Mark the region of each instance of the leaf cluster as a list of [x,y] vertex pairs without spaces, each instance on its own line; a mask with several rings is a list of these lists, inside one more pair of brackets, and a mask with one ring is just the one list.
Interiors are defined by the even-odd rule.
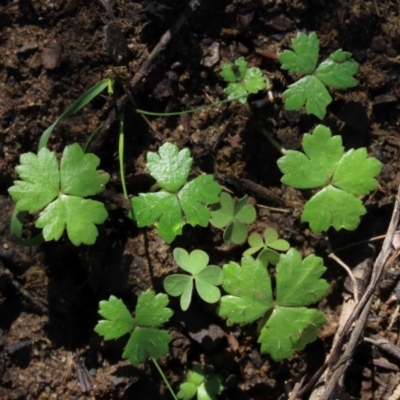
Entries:
[[13,186],[8,191],[16,202],[16,210],[34,213],[43,209],[36,221],[35,226],[43,229],[43,237],[47,241],[60,239],[65,227],[69,238],[73,244],[93,244],[98,234],[96,224],[102,224],[106,219],[108,214],[102,202],[84,198],[102,192],[109,179],[109,175],[100,170],[96,170],[101,160],[95,155],[90,153],[85,154],[79,144],[76,143],[65,147],[59,166],[56,154],[44,147],[36,154],[30,152],[20,155],[20,164],[15,168],[21,180],[15,181]]
[[109,300],[101,301],[99,305],[99,314],[105,319],[99,321],[94,330],[106,340],[117,339],[129,333],[129,338],[124,350],[122,357],[129,360],[135,366],[145,361],[148,357],[156,359],[169,353],[168,343],[173,339],[165,330],[159,329],[159,326],[168,321],[171,317],[173,313],[171,309],[167,308],[168,302],[168,296],[161,293],[156,295],[151,291],[147,291],[141,293],[138,299],[135,312],[135,316],[133,319],[123,301],[114,296],[110,296]]
[[276,267],[275,280],[276,288],[274,297],[271,277],[261,260],[255,260],[250,256],[244,256],[240,265],[232,262],[223,266],[224,280],[222,286],[227,294],[221,297],[220,305],[217,312],[222,317],[227,319],[228,325],[236,323],[241,324],[248,324],[261,319],[259,336],[258,341],[261,345],[261,352],[270,354],[272,358],[276,361],[291,357],[294,351],[301,350],[308,344],[317,338],[318,330],[326,322],[323,313],[306,307],[321,300],[330,287],[326,281],[320,278],[326,269],[321,258],[311,255],[302,260],[301,255],[294,249],[290,249],[286,254],[282,254]]
[[266,79],[260,69],[255,67],[249,68],[247,67],[247,63],[244,57],[237,58],[234,63],[225,62],[221,62],[221,72],[220,74],[226,82],[230,83],[224,90],[227,95],[228,93],[228,99],[239,98],[240,103],[246,103],[249,94],[255,94],[264,89],[268,86]]
[[219,198],[219,203],[213,205],[213,210],[211,213],[210,224],[218,228],[225,228],[223,236],[224,242],[227,243],[242,244],[246,239],[248,234],[247,225],[253,223],[256,218],[256,211],[254,205],[247,204],[248,196],[244,196],[242,199],[232,198],[230,194],[222,192]]
[[161,190],[157,192],[141,194],[137,197],[132,198],[133,213],[139,227],[155,225],[159,234],[167,243],[171,243],[177,235],[182,234],[182,229],[185,224],[189,224],[193,226],[199,225],[203,227],[207,226],[211,214],[206,206],[217,202],[221,187],[214,179],[212,175],[201,175],[186,184],[193,160],[188,149],[179,150],[177,146],[168,142],[159,147],[159,153],[151,152],[147,153],[147,168],[152,176],[156,181]]
[[290,86],[283,94],[285,98],[285,108],[288,110],[299,110],[305,105],[307,113],[313,114],[322,119],[326,113],[326,107],[331,103],[332,99],[326,87],[327,86],[338,89],[344,89],[354,87],[357,83],[354,77],[358,70],[358,63],[351,58],[351,53],[338,49],[317,67],[319,52],[319,41],[315,32],[308,35],[300,32],[292,41],[293,51],[286,50],[278,56],[284,70],[288,70],[293,73],[305,75],[305,76]]
[[375,158],[369,157],[365,148],[361,148],[356,150],[352,149],[345,153],[340,136],[332,136],[330,129],[322,125],[318,125],[311,134],[305,134],[302,142],[304,153],[292,150],[287,151],[286,155],[278,160],[278,166],[283,174],[281,181],[285,184],[300,189],[309,189],[322,188],[307,203],[301,216],[301,220],[309,223],[312,230],[316,233],[328,230],[331,225],[337,230],[344,228],[348,230],[355,230],[359,224],[361,216],[365,214],[366,210],[358,196],[366,195],[378,187],[377,177],[381,170],[381,162]]

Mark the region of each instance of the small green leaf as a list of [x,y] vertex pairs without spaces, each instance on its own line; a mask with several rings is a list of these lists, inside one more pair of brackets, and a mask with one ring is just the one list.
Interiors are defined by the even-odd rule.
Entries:
[[293,84],[289,85],[288,89],[282,94],[285,98],[285,109],[298,111],[305,105],[307,113],[316,115],[318,118],[323,119],[326,113],[326,107],[332,102],[332,98],[323,83],[314,75],[308,75]]
[[322,313],[314,309],[298,308],[289,308],[277,306],[274,310],[271,316],[261,330],[258,341],[261,345],[261,353],[266,353],[270,354],[273,360],[278,362],[286,358],[290,358],[295,351],[303,350],[306,344],[310,343],[316,340],[320,328],[327,321]]
[[325,280],[320,278],[326,269],[323,265],[322,258],[311,255],[302,260],[300,253],[292,248],[286,254],[282,254],[276,269],[276,275],[277,295],[276,300],[279,305],[287,307],[306,306],[320,301],[330,289],[330,285]]
[[207,205],[217,202],[221,187],[214,179],[212,175],[201,175],[185,185],[192,161],[187,151],[178,152],[178,147],[170,143],[166,143],[159,149],[159,153],[148,153],[149,167],[151,173],[156,179],[160,179],[159,184],[164,189],[156,193],[141,194],[137,197],[132,198],[133,213],[139,227],[148,226],[153,224],[157,227],[158,233],[167,243],[171,243],[177,235],[181,235],[184,224],[207,226],[210,215]]
[[339,89],[344,89],[354,87],[357,85],[357,81],[352,77],[358,72],[358,63],[351,59],[351,53],[340,51],[342,50],[338,50],[326,60],[319,65],[316,71],[316,75],[325,85]]
[[217,228],[226,228],[224,232],[224,243],[230,243],[241,244],[246,240],[247,234],[247,229],[246,224],[250,224],[256,220],[256,211],[253,205],[247,204],[248,196],[245,196],[241,199],[233,199],[227,192],[222,192],[220,195],[218,204],[214,204],[213,209],[214,209],[211,213],[210,223]]
[[291,40],[293,49],[295,51],[286,50],[278,56],[279,59],[282,64],[282,69],[296,73],[309,74],[314,72],[318,60],[319,48],[319,41],[315,32],[314,32],[309,35],[299,32],[297,37]]
[[161,187],[168,192],[176,193],[185,183],[191,168],[193,159],[190,156],[189,149],[183,149],[179,151],[178,147],[172,143],[166,142],[159,149],[159,153],[149,152],[147,155],[147,169]]
[[201,298],[208,303],[214,303],[218,301],[220,297],[220,290],[216,287],[222,283],[223,277],[221,268],[213,265],[207,266],[209,259],[208,255],[204,252],[200,250],[194,250],[190,254],[185,250],[177,247],[173,252],[175,260],[180,267],[191,274],[193,276],[178,274],[168,275],[164,280],[164,288],[167,293],[172,296],[181,296],[180,303],[182,310],[185,311],[189,308],[192,296],[193,286],[193,281],[195,282],[196,288]]
[[188,400],[192,399],[197,393],[197,400],[216,400],[216,396],[222,392],[223,388],[222,381],[220,377],[215,374],[211,374],[210,376],[206,376],[203,370],[200,365],[194,365],[192,370],[188,372],[187,377],[185,382],[180,385],[180,389],[177,395],[178,399]]
[[278,233],[272,228],[266,228],[264,232],[264,241],[258,233],[252,233],[249,238],[248,242],[251,247],[242,254],[246,255],[250,255],[258,252],[261,250],[257,258],[261,260],[264,266],[266,266],[270,263],[275,266],[278,263],[280,256],[276,251],[287,251],[290,247],[289,243],[285,240],[281,239],[278,239]]
[[135,367],[145,361],[147,357],[158,358],[169,353],[168,345],[172,338],[166,331],[156,328],[161,324],[167,322],[173,314],[172,310],[165,307],[169,304],[167,295],[161,293],[156,295],[151,291],[147,291],[140,294],[136,307],[135,320],[133,320],[122,301],[113,296],[107,301],[100,302],[100,308],[99,313],[107,320],[102,320],[95,326],[95,331],[104,337],[105,340],[118,338],[125,334],[130,332],[131,334],[123,353],[123,358],[128,358]]
[[105,320],[99,321],[94,330],[106,340],[117,339],[131,331],[134,326],[133,319],[129,311],[126,307],[122,300],[118,299],[114,296],[110,296],[109,301],[101,301],[99,304],[99,313]]
[[309,222],[311,228],[314,233],[318,233],[328,230],[331,225],[337,230],[344,229],[351,231],[356,229],[360,222],[360,217],[366,213],[366,210],[359,199],[353,195],[332,186],[327,186],[311,198],[305,205],[301,218],[302,222]]
[[238,323],[243,324],[251,323],[266,313],[273,305],[272,292],[270,278],[266,269],[259,260],[255,260],[250,256],[246,256],[242,258],[241,266],[233,262],[223,266],[223,270],[224,278],[222,287],[229,294],[221,297],[220,305],[217,311],[218,315],[227,319],[228,324]]
[[228,99],[241,97],[240,102],[246,103],[248,95],[257,93],[267,87],[266,79],[260,69],[255,67],[247,69],[247,63],[243,57],[241,57],[235,61],[235,65],[225,62],[221,62],[221,72],[220,74],[229,84],[224,91],[228,95]]

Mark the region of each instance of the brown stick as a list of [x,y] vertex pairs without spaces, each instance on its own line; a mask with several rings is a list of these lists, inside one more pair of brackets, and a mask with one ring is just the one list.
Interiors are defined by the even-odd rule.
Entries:
[[[134,76],[130,83],[130,90],[133,91],[137,85],[148,73],[156,58],[166,47],[173,37],[181,28],[190,16],[200,4],[200,0],[191,0],[186,8],[178,18],[174,25],[170,29],[166,31],[157,44],[148,56]],[[97,134],[88,147],[88,152],[97,152],[101,147],[107,135],[109,129],[111,125],[125,106],[128,100],[128,96],[124,93],[117,101],[113,109],[109,113],[102,127]]]

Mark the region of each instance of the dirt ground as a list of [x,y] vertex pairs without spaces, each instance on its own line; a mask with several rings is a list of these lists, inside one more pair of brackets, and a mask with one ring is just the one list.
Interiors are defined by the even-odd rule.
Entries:
[[[333,288],[319,308],[329,319],[316,341],[290,359],[277,363],[259,352],[254,327],[229,327],[199,300],[187,313],[180,312],[176,298],[169,302],[175,313],[167,328],[173,337],[170,354],[159,361],[173,387],[177,387],[187,368],[197,361],[223,376],[225,389],[220,399],[287,399],[295,384],[314,375],[330,350],[341,311],[343,286],[347,273],[326,256],[328,250],[365,241],[337,255],[351,267],[375,258],[383,241],[366,241],[387,231],[400,178],[399,146],[400,50],[400,6],[396,0],[199,0],[198,4],[131,93],[138,108],[154,111],[177,111],[225,99],[219,65],[221,60],[231,61],[243,55],[251,65],[261,68],[273,85],[274,102],[264,101],[266,92],[250,99],[261,102],[255,113],[286,149],[300,149],[302,133],[309,132],[318,122],[314,116],[284,110],[281,94],[294,78],[280,70],[276,57],[299,31],[318,33],[322,58],[339,48],[349,51],[360,65],[357,88],[335,92],[324,123],[342,137],[346,148],[367,146],[369,153],[383,163],[379,189],[364,200],[368,211],[357,231],[314,235],[298,218],[309,194],[283,187],[276,161],[280,155],[265,139],[239,103],[230,104],[179,117],[144,119],[126,105],[126,173],[129,194],[147,191],[152,183],[144,169],[146,153],[168,140],[182,147],[189,147],[195,160],[195,171],[210,173],[238,197],[249,194],[259,214],[250,231],[262,232],[268,225],[278,230],[279,234],[305,255],[314,253],[325,258],[326,278]],[[171,399],[156,369],[149,362],[136,368],[121,359],[123,341],[103,342],[93,329],[98,319],[98,302],[112,294],[121,297],[132,310],[140,292],[150,288],[162,292],[162,279],[176,268],[172,256],[173,247],[200,248],[208,252],[215,265],[240,257],[243,248],[224,247],[220,230],[186,227],[170,247],[151,229],[138,229],[122,207],[111,212],[94,246],[73,246],[66,238],[31,248],[16,244],[9,233],[14,204],[6,191],[17,177],[14,169],[22,152],[36,151],[41,133],[81,94],[104,77],[112,76],[118,84],[114,96],[103,94],[82,111],[57,127],[47,147],[60,153],[66,145],[77,142],[83,145],[99,124],[105,120],[164,33],[174,25],[188,5],[188,0],[104,0],[94,1],[0,0],[0,399],[80,399]],[[345,376],[343,399],[388,399],[400,383],[400,357],[380,351],[379,347],[365,341],[360,343]],[[395,260],[387,271],[373,302],[363,336],[379,335],[397,348],[400,342],[399,291],[400,268]],[[118,164],[117,124],[113,122],[96,144],[96,153],[102,160],[100,167],[111,174],[108,197],[122,192]],[[26,235],[35,233],[28,220]]]

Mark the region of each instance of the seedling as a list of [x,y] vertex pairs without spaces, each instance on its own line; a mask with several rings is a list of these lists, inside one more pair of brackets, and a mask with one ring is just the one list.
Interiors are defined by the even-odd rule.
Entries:
[[278,238],[278,233],[272,228],[266,228],[264,232],[263,239],[259,234],[255,232],[250,235],[248,239],[248,243],[251,247],[242,254],[245,255],[252,255],[259,252],[257,259],[261,260],[264,266],[268,266],[269,262],[270,263],[275,266],[279,261],[280,255],[278,251],[284,252],[290,249],[290,244],[286,240]]
[[227,192],[222,192],[219,198],[219,202],[213,206],[214,210],[211,213],[211,217],[209,221],[212,225],[218,228],[225,228],[223,236],[224,242],[227,243],[241,244],[246,240],[248,233],[247,227],[246,225],[254,222],[256,218],[256,211],[254,205],[247,204],[248,196],[245,196],[241,199],[233,199]]
[[221,377],[216,374],[211,374],[207,376],[205,372],[200,365],[194,365],[192,370],[190,370],[187,374],[186,380],[180,385],[180,389],[177,395],[178,398],[184,400],[189,400],[193,398],[197,395],[197,400],[216,400],[216,396],[220,394],[224,389]]
[[326,108],[333,100],[325,86],[329,86],[333,88],[342,89],[354,87],[357,83],[353,76],[358,72],[358,63],[351,58],[351,53],[343,51],[340,49],[331,54],[328,59],[324,61],[317,67],[319,51],[319,41],[315,32],[308,35],[302,33],[298,33],[297,37],[292,40],[293,51],[286,50],[278,56],[284,70],[289,70],[289,72],[306,75],[298,81],[290,86],[283,94],[285,98],[285,108],[288,110],[299,110],[305,105],[307,113],[312,113],[322,120],[326,113]]
[[269,84],[260,69],[255,67],[249,68],[247,67],[247,63],[244,57],[237,58],[234,63],[222,62],[221,65],[222,70],[220,74],[226,82],[230,83],[224,91],[228,95],[228,99],[232,100],[237,99],[242,103],[246,103],[249,94],[254,94],[269,87]]
[[319,301],[328,292],[330,285],[320,277],[326,269],[321,258],[311,255],[302,260],[301,255],[292,247],[286,254],[282,254],[276,268],[276,297],[274,298],[269,274],[261,260],[255,260],[250,256],[244,256],[241,265],[231,262],[223,266],[224,279],[222,287],[229,295],[222,296],[218,313],[222,317],[227,319],[228,326],[235,323],[242,324],[248,324],[261,318],[260,333],[258,341],[261,345],[261,352],[270,354],[275,361],[280,361],[285,358],[290,358],[295,351],[302,350],[306,345],[317,338],[318,330],[325,322],[325,318],[322,312],[305,307]]
[[222,271],[220,267],[213,265],[208,265],[209,257],[203,250],[195,250],[189,255],[187,251],[181,248],[176,248],[173,253],[175,260],[180,267],[192,275],[180,274],[174,274],[165,278],[164,283],[164,290],[171,296],[181,296],[180,303],[182,310],[186,311],[189,307],[192,298],[193,286],[194,281],[199,296],[206,302],[211,303],[216,303],[220,298],[220,290],[216,286],[221,285],[223,278]]
[[26,211],[34,213],[43,209],[34,226],[43,229],[43,236],[46,241],[59,240],[66,226],[68,236],[73,244],[93,244],[98,234],[95,224],[102,224],[106,219],[108,214],[102,202],[83,198],[87,196],[92,196],[104,190],[105,186],[109,179],[109,175],[97,169],[100,161],[96,155],[90,153],[85,154],[80,146],[76,143],[65,148],[63,154],[60,165],[57,160],[56,154],[44,147],[37,154],[31,153],[25,153],[20,156],[20,165],[15,168],[21,180],[15,181],[13,186],[8,190],[13,199],[17,201],[16,211]]
[[345,153],[340,136],[332,136],[329,128],[320,124],[314,130],[312,134],[305,134],[302,142],[304,153],[292,150],[287,151],[286,155],[278,160],[278,166],[284,175],[281,180],[285,184],[298,189],[306,189],[323,188],[307,202],[301,217],[302,221],[309,222],[311,228],[316,234],[327,230],[331,225],[337,230],[341,229],[354,230],[359,224],[361,216],[365,214],[366,210],[361,201],[357,196],[366,195],[378,187],[378,181],[375,179],[381,171],[381,162],[375,158],[369,157],[365,148],[361,148],[356,150],[352,149]]
[[159,326],[168,321],[171,317],[173,313],[171,309],[167,308],[168,302],[168,296],[161,293],[156,295],[151,291],[146,291],[141,293],[138,299],[134,319],[131,315],[125,304],[114,296],[110,296],[109,300],[101,301],[99,305],[99,314],[105,319],[99,321],[94,330],[106,340],[117,339],[127,334],[130,335],[124,350],[122,357],[129,360],[135,367],[149,358],[156,359],[167,354],[169,350],[168,345],[172,338],[167,331],[158,328]]
[[182,228],[185,224],[198,225],[206,228],[211,214],[206,206],[217,202],[221,187],[214,179],[212,175],[202,175],[185,184],[191,169],[193,159],[191,157],[188,149],[179,150],[177,146],[167,142],[160,147],[159,153],[149,152],[147,156],[147,168],[156,181],[161,190],[155,193],[140,194],[132,199],[133,213],[139,227],[148,226],[153,224],[157,227],[158,233],[167,243],[171,243],[177,235],[182,234]]

